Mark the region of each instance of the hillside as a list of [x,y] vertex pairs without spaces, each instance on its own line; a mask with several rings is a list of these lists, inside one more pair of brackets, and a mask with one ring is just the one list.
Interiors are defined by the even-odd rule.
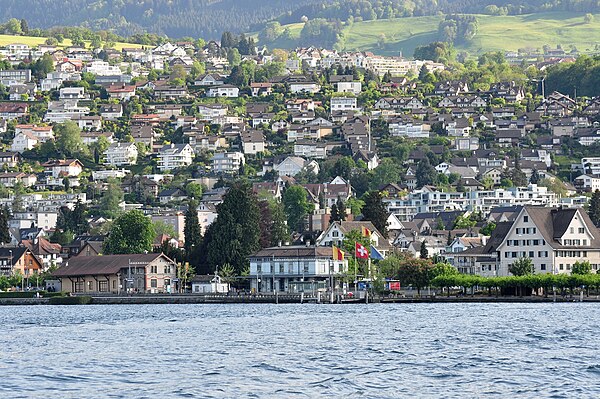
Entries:
[[[0,34],[0,47],[15,43],[20,43],[28,45],[31,47],[34,47],[45,43],[46,39],[45,37],[23,36],[8,35]],[[116,42],[114,48],[119,51],[125,47],[134,48],[138,48],[142,46],[138,44]],[[71,40],[66,39],[57,47],[67,47],[72,45]],[[89,46],[89,41],[86,41],[86,46]]]
[[59,26],[81,26],[96,30],[109,29],[123,36],[146,32],[162,34],[175,38],[190,36],[195,38],[218,39],[224,31],[242,32],[260,28],[261,24],[297,10],[299,7],[318,2],[317,0],[254,0],[250,1],[228,0],[157,0],[148,1],[127,0],[0,0],[3,21],[11,18],[26,19],[30,28],[46,29]]
[[[600,45],[600,13],[589,23],[584,23],[584,14],[571,12],[549,12],[515,16],[501,16],[477,15],[478,23],[478,33],[467,45],[457,45],[456,48],[474,54],[500,50],[516,50],[527,47],[542,48],[545,44],[555,48],[559,44],[564,48],[574,45],[581,52],[593,52],[596,45]],[[444,16],[425,16],[356,22],[344,28],[336,47],[345,50],[368,50],[380,55],[398,55],[401,51],[404,56],[412,56],[415,47],[438,40],[438,25]],[[275,47],[293,48],[298,43],[293,40],[280,38],[271,45]],[[285,28],[289,27],[292,39],[299,37],[303,24],[293,24],[282,26]]]

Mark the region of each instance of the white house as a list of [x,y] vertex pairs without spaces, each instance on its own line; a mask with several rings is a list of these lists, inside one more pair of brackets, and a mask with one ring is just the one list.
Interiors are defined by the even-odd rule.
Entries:
[[170,170],[191,165],[193,161],[194,151],[192,147],[188,144],[169,144],[162,147],[159,151],[158,166],[159,170],[164,171]]
[[341,275],[347,271],[348,265],[348,260],[334,260],[332,248],[309,246],[282,246],[263,249],[250,256],[250,269],[249,276],[251,289],[256,292],[288,292],[292,293],[303,292],[312,293],[323,292],[332,288],[341,289]]
[[201,293],[205,294],[214,293],[225,293],[229,292],[229,284],[224,282],[221,277],[216,274],[214,275],[198,275],[192,278],[191,282],[192,288],[192,293]]
[[429,138],[431,128],[430,124],[414,120],[396,119],[389,122],[389,132],[391,136],[399,137],[416,138]]
[[600,190],[600,177],[584,174],[574,179],[574,186],[578,189],[582,191],[586,191],[591,192],[598,190]]
[[314,82],[294,82],[289,85],[291,94],[292,93],[299,93],[303,92],[308,93],[316,93],[320,91],[321,87],[320,85]]
[[67,159],[63,160],[50,160],[40,165],[43,166],[46,174],[50,174],[53,178],[68,177],[72,177],[79,176],[83,170],[83,164],[79,160],[75,159]]
[[241,165],[245,164],[245,158],[243,153],[239,152],[225,152],[221,153],[214,153],[212,160],[212,169],[213,173],[218,174],[234,174],[238,172],[241,166]]
[[237,98],[239,95],[239,88],[235,86],[231,85],[219,85],[221,86],[210,87],[206,92],[206,97],[220,97]]
[[117,143],[112,143],[104,153],[105,159],[104,164],[114,166],[118,166],[133,165],[137,163],[138,151],[137,146],[133,143],[125,143],[115,142]]
[[279,176],[294,176],[304,170],[312,170],[316,175],[319,171],[319,167],[317,162],[313,160],[309,161],[299,157],[293,156],[287,156],[284,160],[277,164],[273,166],[273,170],[277,172]]
[[357,97],[332,97],[330,101],[331,112],[340,111],[353,111],[358,110],[357,103]]
[[257,130],[250,130],[240,134],[241,139],[242,147],[244,154],[250,154],[254,155],[265,151],[265,140],[264,136],[262,132]]
[[64,87],[59,90],[59,98],[62,99],[84,99],[86,98],[85,93],[85,89],[82,87]]
[[389,245],[385,243],[385,240],[381,234],[370,221],[336,221],[331,223],[327,229],[323,231],[316,241],[317,245],[322,246],[341,246],[346,234],[355,230],[362,234],[365,228],[371,232],[371,242],[374,247],[385,251]]
[[14,137],[10,149],[12,151],[21,153],[27,150],[33,149],[39,142],[38,138],[33,135],[32,133],[28,132],[17,132]]

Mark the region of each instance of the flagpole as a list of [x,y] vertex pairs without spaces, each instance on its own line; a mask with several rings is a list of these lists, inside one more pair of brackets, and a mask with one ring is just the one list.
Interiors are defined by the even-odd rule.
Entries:
[[357,296],[358,290],[357,285],[358,287],[357,274],[357,266],[356,249],[356,245],[357,243],[355,241],[355,248],[353,256],[354,258],[355,279],[355,293]]

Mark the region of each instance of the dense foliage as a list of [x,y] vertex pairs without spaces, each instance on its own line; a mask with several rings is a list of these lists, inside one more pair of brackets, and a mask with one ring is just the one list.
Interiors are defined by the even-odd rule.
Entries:
[[595,96],[600,95],[600,56],[591,57],[586,55],[582,55],[573,63],[560,64],[549,69],[546,81],[546,87],[549,93],[553,91],[559,91],[566,94],[572,95],[575,89],[578,96]]
[[[177,37],[190,36],[217,39],[223,31],[232,30],[238,33],[261,30],[265,23],[276,19],[283,24],[300,22],[303,17],[310,19],[322,18],[332,21],[357,21],[407,17],[427,15],[462,13],[483,13],[491,15],[514,15],[550,11],[600,12],[600,4],[594,0],[557,0],[550,2],[546,0],[349,0],[336,0],[325,3],[317,0],[257,0],[249,1],[227,0],[159,0],[141,1],[129,0],[113,1],[77,0],[51,1],[45,0],[3,0],[2,5],[3,15],[7,18],[16,18],[4,31],[17,34],[30,32],[38,28],[46,28],[69,25],[77,25],[89,28],[107,30],[128,36],[146,31]],[[21,23],[20,19],[26,19],[25,23]]]

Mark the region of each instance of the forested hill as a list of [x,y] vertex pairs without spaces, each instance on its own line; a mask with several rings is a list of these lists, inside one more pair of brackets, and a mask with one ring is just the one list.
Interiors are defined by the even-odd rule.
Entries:
[[259,29],[263,23],[294,11],[299,7],[321,1],[315,0],[0,0],[0,8],[4,19],[14,18],[27,20],[30,28],[49,28],[59,26],[84,26],[95,30],[102,29],[111,29],[123,36],[130,36],[136,33],[147,32],[162,34],[176,38],[187,36],[209,39],[219,38],[223,31],[242,32]]
[[351,20],[356,21],[431,15],[455,13],[475,13],[495,15],[513,15],[551,11],[600,12],[600,2],[596,0],[0,0],[3,19],[14,18],[27,20],[30,28],[48,28],[56,26],[82,26],[94,29],[112,29],[120,35],[127,36],[144,31],[176,37],[193,36],[207,39],[218,38],[224,30],[236,33],[261,30],[266,22],[278,19],[282,24],[298,22],[305,17],[310,19],[319,18],[344,22]]

